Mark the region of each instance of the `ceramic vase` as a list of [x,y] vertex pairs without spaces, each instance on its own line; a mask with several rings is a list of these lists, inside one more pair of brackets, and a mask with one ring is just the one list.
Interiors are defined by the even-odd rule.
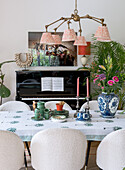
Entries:
[[112,118],[114,117],[118,107],[119,101],[118,96],[113,93],[108,94],[103,92],[101,92],[103,93],[98,96],[98,104],[102,117],[107,118]]
[[37,102],[37,107],[40,111],[41,116],[44,116],[45,103],[46,102]]

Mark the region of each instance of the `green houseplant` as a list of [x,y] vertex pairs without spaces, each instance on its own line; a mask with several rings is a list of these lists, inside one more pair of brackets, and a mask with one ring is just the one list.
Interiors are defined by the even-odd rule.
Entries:
[[[123,109],[125,105],[125,98],[124,100],[125,94],[125,85],[124,87],[125,81],[125,46],[119,43],[114,41],[108,42],[102,42],[96,41],[94,40],[91,47],[92,51],[92,52],[94,55],[93,61],[91,65],[90,66],[91,78],[92,82],[95,78],[94,75],[99,69],[99,65],[103,65],[107,64],[105,62],[109,56],[111,60],[112,58],[112,62],[113,70],[112,69],[111,74],[113,73],[115,77],[115,72],[119,73],[120,77],[121,77],[121,81],[119,83],[122,88],[120,89],[117,88],[115,91],[119,98],[119,109]],[[93,96],[99,95],[102,89],[95,87],[93,89],[94,91]]]
[[6,98],[10,96],[11,92],[10,91],[4,84],[4,79],[5,75],[2,71],[2,66],[7,63],[14,62],[16,61],[12,60],[11,61],[7,61],[0,63],[0,106],[2,103],[2,98]]

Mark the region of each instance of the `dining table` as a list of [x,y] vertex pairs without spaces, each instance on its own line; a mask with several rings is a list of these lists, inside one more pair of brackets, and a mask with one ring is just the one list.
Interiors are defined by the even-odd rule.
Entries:
[[108,134],[116,130],[125,128],[125,112],[123,111],[118,110],[114,118],[103,118],[98,110],[91,110],[89,111],[91,115],[91,119],[87,121],[80,121],[75,118],[74,117],[75,110],[71,110],[73,111],[69,111],[69,116],[65,121],[61,122],[56,121],[52,121],[51,118],[48,120],[35,120],[34,117],[34,111],[0,111],[0,130],[6,130],[11,131],[17,134],[24,142],[27,141],[31,141],[33,136],[39,131],[51,128],[70,128],[79,130],[86,135],[87,140],[90,141],[100,141]]

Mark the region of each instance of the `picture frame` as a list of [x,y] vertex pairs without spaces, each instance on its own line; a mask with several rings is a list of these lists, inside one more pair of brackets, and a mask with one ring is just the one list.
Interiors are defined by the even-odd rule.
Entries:
[[[73,45],[74,41],[70,42],[62,42],[62,44],[58,45],[54,45],[40,44],[40,40],[43,32],[28,32],[28,52],[32,54],[33,60],[32,64],[31,65],[32,67],[37,66],[57,66],[77,66],[77,46],[75,46]],[[58,34],[62,39],[63,32],[59,32],[55,33]],[[50,32],[53,34],[54,34],[54,32]]]

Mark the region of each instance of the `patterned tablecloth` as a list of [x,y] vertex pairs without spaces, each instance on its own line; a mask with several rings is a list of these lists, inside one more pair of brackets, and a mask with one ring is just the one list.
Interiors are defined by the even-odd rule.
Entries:
[[106,135],[113,131],[123,128],[125,128],[125,113],[121,113],[121,111],[117,111],[117,113],[114,118],[111,119],[103,118],[100,116],[100,112],[94,111],[91,110],[90,112],[92,116],[91,121],[76,121],[76,120],[73,116],[75,112],[76,111],[72,111],[70,114],[69,118],[67,118],[67,121],[62,123],[53,122],[50,120],[35,121],[30,118],[34,116],[34,112],[32,111],[28,111],[20,112],[22,111],[12,112],[4,111],[0,111],[0,130],[7,130],[15,132],[23,141],[31,141],[32,137],[38,132],[45,129],[52,128],[70,128],[77,129],[81,131],[87,136],[87,140],[101,141]]

